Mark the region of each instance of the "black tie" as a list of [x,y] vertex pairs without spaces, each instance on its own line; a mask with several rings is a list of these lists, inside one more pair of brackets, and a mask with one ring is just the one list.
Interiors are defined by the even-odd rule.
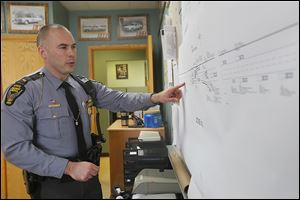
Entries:
[[79,156],[80,159],[83,160],[86,158],[86,145],[83,134],[82,121],[81,121],[79,108],[75,98],[70,89],[70,84],[66,82],[61,83],[61,87],[65,89],[65,93],[67,101],[70,107],[73,114],[73,117],[76,130],[77,134],[77,141]]

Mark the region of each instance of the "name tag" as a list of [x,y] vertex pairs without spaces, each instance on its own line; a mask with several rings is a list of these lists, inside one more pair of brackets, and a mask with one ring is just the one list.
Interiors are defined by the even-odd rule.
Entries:
[[60,104],[52,104],[48,105],[49,108],[53,108],[60,107],[62,105]]

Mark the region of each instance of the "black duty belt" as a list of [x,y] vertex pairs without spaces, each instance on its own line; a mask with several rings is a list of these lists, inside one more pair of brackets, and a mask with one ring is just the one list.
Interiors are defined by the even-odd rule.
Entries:
[[70,176],[65,174],[60,178],[52,177],[45,176],[41,178],[45,179],[44,180],[44,181],[49,180],[56,180],[58,182],[63,183],[77,181],[75,180]]

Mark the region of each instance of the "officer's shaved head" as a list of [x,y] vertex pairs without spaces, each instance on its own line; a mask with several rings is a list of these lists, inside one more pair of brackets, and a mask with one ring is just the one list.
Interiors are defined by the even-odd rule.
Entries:
[[37,47],[38,47],[43,44],[46,39],[48,34],[50,30],[55,29],[63,29],[67,31],[67,32],[71,32],[64,26],[59,24],[49,24],[44,26],[39,30],[36,43],[37,43]]

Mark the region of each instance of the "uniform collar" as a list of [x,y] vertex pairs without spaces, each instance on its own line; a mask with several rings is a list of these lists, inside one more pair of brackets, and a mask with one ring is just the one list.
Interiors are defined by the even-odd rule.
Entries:
[[[45,74],[46,77],[55,88],[56,90],[59,89],[63,81],[54,76],[48,69],[45,68],[47,67],[43,67],[41,71]],[[75,80],[71,77],[73,76],[68,76],[66,80],[65,81],[69,83],[74,89],[75,87],[75,82],[74,84]]]

